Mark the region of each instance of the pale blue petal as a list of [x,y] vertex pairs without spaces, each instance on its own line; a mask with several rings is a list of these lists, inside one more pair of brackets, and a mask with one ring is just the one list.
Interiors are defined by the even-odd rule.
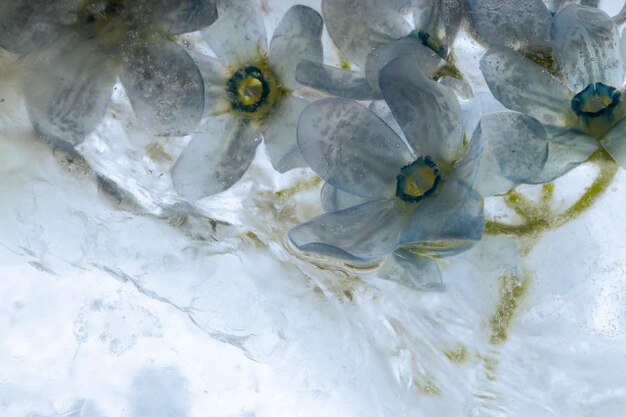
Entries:
[[621,167],[626,168],[626,118],[623,118],[622,120],[612,127],[600,141],[602,146],[613,158]]
[[232,1],[218,1],[218,20],[209,27],[203,30],[206,40],[217,56],[234,70],[242,66],[257,62],[267,50],[267,37],[262,12],[258,3],[253,0],[242,0]]
[[490,46],[503,46],[534,51],[541,50],[546,50],[550,48],[552,17],[550,13],[542,0],[467,0],[468,15],[473,26],[480,37]]
[[619,39],[616,27],[610,18],[602,10],[572,4],[561,10],[555,17],[553,31],[553,46],[557,62],[571,90],[577,93],[592,83],[600,82],[618,88],[622,87],[624,80],[624,71],[619,52]]
[[292,90],[298,87],[295,77],[297,65],[303,60],[307,60],[321,63],[323,59],[323,54],[321,38],[323,24],[321,16],[314,10],[307,6],[295,5],[288,10],[274,32],[269,51],[269,61],[279,80],[280,84]]
[[165,42],[134,49],[124,60],[124,67],[120,74],[120,79],[125,87],[135,113],[140,123],[156,135],[174,135],[179,136],[192,133],[199,123],[203,115],[205,97],[204,84],[200,71],[185,49],[173,42]]
[[153,14],[158,25],[168,33],[175,35],[199,30],[210,25],[215,22],[218,17],[215,0],[148,0],[149,11]]
[[418,255],[408,250],[399,248],[393,254],[393,259],[404,270],[406,277],[389,277],[393,280],[398,280],[398,282],[413,289],[421,291],[441,291],[446,288],[442,281],[442,274],[436,261],[428,257]]
[[272,110],[263,133],[264,140],[269,157],[273,166],[278,172],[283,173],[294,168],[307,166],[301,153],[297,143],[297,127],[298,119],[300,115],[309,102],[303,99],[292,96],[286,96],[279,101]]
[[361,68],[365,68],[366,58],[373,48],[407,35],[412,29],[401,12],[411,4],[411,0],[362,0],[357,3],[344,0],[322,0],[322,13],[331,38],[340,51]]
[[379,118],[372,112],[353,101],[340,98],[330,98],[310,104],[301,115],[298,126],[298,143],[305,159],[314,171],[332,185],[359,196],[374,198],[390,197],[395,194],[396,178],[401,168],[409,163],[414,159],[403,141]]
[[360,197],[341,190],[333,186],[327,182],[325,182],[321,190],[320,195],[321,205],[325,212],[330,212],[337,211],[363,204],[369,201],[367,198]]
[[24,91],[27,108],[35,129],[45,138],[60,146],[71,147],[82,142],[103,118],[110,98],[115,80],[115,73],[109,65],[107,57],[99,54],[84,44],[67,43],[64,41],[59,48],[51,48],[30,56],[26,62],[24,78]]
[[325,65],[321,63],[305,60],[297,65],[296,74],[296,79],[299,83],[336,96],[358,100],[368,100],[381,98],[379,92],[375,92],[365,77],[363,73],[351,71]]
[[172,177],[174,188],[185,198],[193,200],[219,193],[229,188],[243,176],[254,157],[257,147],[260,142],[259,133],[255,125],[244,119],[229,116],[210,118],[199,133],[195,135],[181,154],[172,170]]
[[421,31],[427,33],[433,43],[438,46],[440,56],[445,56],[454,41],[460,25],[463,14],[463,9],[462,0],[416,0],[414,8],[414,25],[417,32]]
[[510,109],[531,115],[541,122],[556,125],[565,125],[566,119],[572,115],[571,105],[572,93],[563,83],[535,64],[512,50],[504,48],[495,48],[488,51],[481,60],[480,66],[486,81],[492,93],[502,104]]
[[430,155],[436,161],[454,162],[459,159],[462,151],[462,142],[464,133],[461,109],[454,93],[442,85],[427,78],[417,70],[415,61],[408,58],[398,58],[389,64],[381,71],[380,80],[380,86],[386,101],[404,133],[407,140],[419,155]]
[[381,258],[394,251],[398,245],[400,232],[406,222],[407,212],[398,206],[398,200],[394,198],[373,201],[343,210],[324,214],[294,228],[288,234],[289,239],[298,249],[350,260],[369,261]]

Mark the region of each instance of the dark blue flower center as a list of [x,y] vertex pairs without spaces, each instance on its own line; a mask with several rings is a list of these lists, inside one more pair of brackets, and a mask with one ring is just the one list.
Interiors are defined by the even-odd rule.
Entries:
[[590,84],[580,92],[573,97],[571,104],[571,108],[579,117],[588,118],[595,118],[606,114],[610,117],[620,102],[621,94],[616,88],[608,86],[600,82],[594,84]]
[[419,157],[419,158],[410,164],[403,167],[397,177],[397,181],[396,196],[404,201],[415,203],[434,193],[442,180],[442,176],[439,168],[430,156]]
[[232,104],[233,108],[242,112],[251,113],[255,112],[261,108],[270,95],[271,90],[270,83],[266,78],[262,70],[255,66],[247,66],[239,69],[232,75],[227,84],[227,91]]

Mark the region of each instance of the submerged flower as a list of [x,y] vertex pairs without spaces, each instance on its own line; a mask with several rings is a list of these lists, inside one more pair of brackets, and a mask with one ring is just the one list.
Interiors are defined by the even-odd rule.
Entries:
[[220,3],[218,7],[220,19],[206,31],[206,40],[219,58],[199,57],[199,65],[205,79],[207,99],[206,121],[180,156],[172,171],[174,187],[185,198],[196,199],[223,191],[231,186],[242,177],[252,160],[262,134],[273,167],[281,172],[305,165],[295,139],[297,117],[309,102],[292,94],[299,86],[295,79],[295,68],[302,59],[322,61],[321,35],[323,22],[320,15],[309,7],[298,5],[289,9],[274,32],[269,50],[260,7],[252,0],[241,0]]
[[197,30],[214,22],[218,15],[213,0],[11,0],[0,5],[0,46],[13,52],[26,55],[24,89],[26,104],[36,130],[45,137],[61,145],[72,146],[82,142],[87,134],[93,130],[104,114],[117,76],[124,86],[139,121],[157,135],[179,135],[189,133],[200,120],[204,105],[204,93],[201,75],[194,62],[184,49],[171,39],[173,35]]
[[[626,105],[623,98],[624,67],[620,56],[618,34],[614,22],[601,10],[578,5],[569,5],[556,14],[552,28],[552,47],[562,80],[552,75],[528,59],[509,49],[492,47],[481,60],[481,69],[494,96],[506,107],[529,115],[543,124],[542,129],[549,139],[550,150],[548,160],[542,173],[534,178],[533,182],[547,182],[562,175],[586,160],[600,146],[604,147],[618,163],[626,167]],[[494,126],[495,132],[489,134],[510,135],[524,141],[524,136],[511,129]]]
[[[461,0],[420,0],[416,1],[402,0],[380,1],[370,0],[347,1],[343,0],[323,0],[322,11],[330,36],[341,52],[360,68],[362,72],[353,71],[332,67],[316,62],[302,62],[298,67],[297,78],[301,83],[332,94],[353,99],[369,99],[380,98],[381,94],[378,84],[378,73],[388,63],[398,57],[411,57],[417,61],[420,71],[430,77],[443,67],[451,45],[455,38],[461,21],[462,13]],[[413,24],[409,23],[406,17],[409,13],[413,19]]]
[[[412,253],[440,256],[462,250],[481,238],[483,227],[483,205],[481,197],[472,186],[478,163],[479,144],[475,142],[467,152],[464,147],[460,107],[453,93],[415,70],[415,60],[400,58],[391,62],[381,71],[380,86],[385,99],[406,137],[406,142],[374,113],[351,100],[340,98],[330,98],[312,104],[305,109],[298,124],[298,143],[307,162],[327,182],[322,197],[325,208],[332,210],[292,229],[287,236],[300,250],[311,251],[340,258],[365,262],[377,259],[408,245]],[[426,258],[416,256],[427,265]]]

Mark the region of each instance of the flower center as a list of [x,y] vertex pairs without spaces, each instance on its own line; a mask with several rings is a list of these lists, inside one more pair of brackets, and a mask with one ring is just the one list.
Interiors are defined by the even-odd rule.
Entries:
[[441,41],[433,37],[427,32],[423,30],[418,30],[417,36],[422,45],[430,49],[438,55],[445,58],[446,53],[445,48],[442,46]]
[[580,92],[574,96],[571,103],[571,107],[577,116],[584,118],[596,118],[605,115],[611,117],[614,111],[620,102],[621,92],[614,88],[599,82],[594,84],[590,84]]
[[93,40],[98,43],[101,47],[108,50],[121,47],[124,41],[130,38],[132,34],[136,31],[141,22],[137,21],[139,17],[128,0],[84,0],[81,4],[79,15],[78,24],[88,40]]
[[442,179],[442,176],[439,168],[429,155],[424,157],[420,157],[412,163],[403,167],[397,177],[397,181],[396,196],[404,201],[414,203],[419,201],[435,192]]
[[227,83],[227,93],[231,103],[233,110],[243,113],[245,117],[256,118],[264,117],[274,105],[277,99],[282,95],[283,91],[279,86],[273,73],[265,62],[262,60],[257,63],[241,67],[234,72]]

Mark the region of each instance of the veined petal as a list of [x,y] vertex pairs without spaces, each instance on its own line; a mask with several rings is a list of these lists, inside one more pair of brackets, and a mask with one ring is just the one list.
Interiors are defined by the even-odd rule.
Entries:
[[529,60],[509,49],[503,48],[493,48],[486,53],[481,60],[480,66],[486,81],[493,95],[507,108],[531,115],[544,123],[564,126],[568,117],[572,114],[571,106],[572,92],[559,80]]
[[535,50],[545,50],[550,48],[552,17],[546,6],[542,0],[467,0],[468,15],[473,26],[480,37],[490,46],[504,46],[516,49]]
[[157,22],[167,33],[175,35],[199,30],[210,25],[215,22],[218,17],[217,8],[214,0],[149,0],[149,7],[150,13],[155,16]]
[[428,257],[418,255],[408,250],[400,248],[393,252],[393,259],[398,265],[402,267],[408,276],[408,280],[401,280],[400,283],[415,289],[425,291],[439,291],[443,290],[445,286],[442,282],[442,274],[436,261]]
[[235,69],[239,67],[259,60],[267,49],[267,37],[262,12],[256,1],[250,0],[229,0],[218,2],[218,20],[204,31],[205,39],[219,58],[230,65]]
[[260,142],[259,133],[256,126],[244,119],[228,116],[210,118],[199,133],[195,135],[180,156],[172,170],[172,176],[174,187],[183,197],[193,200],[219,193],[229,188],[243,176],[254,157],[257,147]]
[[460,157],[463,137],[462,115],[460,106],[454,93],[445,87],[425,77],[417,68],[414,60],[407,58],[398,58],[390,63],[380,72],[380,85],[384,98],[402,129],[409,144],[414,147],[417,154],[430,156],[436,161],[454,162]]
[[194,53],[192,57],[198,68],[204,81],[205,99],[205,114],[209,116],[214,116],[224,114],[232,109],[232,103],[229,97],[226,87],[228,81],[231,75],[226,67],[217,59],[204,54],[198,54]]
[[342,69],[325,65],[321,63],[305,60],[298,64],[296,71],[296,79],[299,83],[336,96],[358,100],[367,100],[380,98],[380,93],[376,93],[362,73]]
[[599,144],[596,139],[581,132],[575,130],[549,126],[545,127],[549,139],[548,148],[548,157],[543,169],[534,178],[529,178],[527,182],[537,184],[549,182],[565,174],[587,160],[592,153],[598,148]]
[[621,167],[626,168],[626,118],[623,118],[622,120],[612,127],[600,141],[602,146],[613,158]]
[[363,197],[376,198],[391,197],[395,194],[396,178],[402,167],[413,161],[411,153],[402,140],[379,118],[372,112],[353,101],[339,98],[330,98],[313,103],[306,108],[299,119],[297,134],[299,147],[305,159],[313,170],[329,183],[343,190]]
[[411,4],[411,0],[362,0],[357,3],[344,0],[322,0],[322,13],[330,36],[339,49],[343,53],[361,68],[365,67],[366,58],[372,49],[406,35],[412,30],[402,13]]
[[369,201],[367,198],[360,197],[339,189],[326,182],[325,182],[321,190],[320,195],[321,205],[325,212],[330,212],[342,210],[363,204]]
[[425,199],[417,205],[403,231],[400,239],[401,245],[409,245],[424,252],[444,254],[457,252],[459,248],[465,249],[474,242],[481,239],[484,228],[483,201],[480,195],[468,185],[453,176],[441,185],[442,189],[438,195]]
[[120,78],[125,87],[135,114],[142,124],[158,135],[184,135],[189,134],[197,127],[203,114],[205,94],[204,89],[204,83],[200,72],[194,61],[184,49],[175,43],[169,42],[148,45],[133,50],[124,60],[124,67],[120,74]]
[[571,90],[577,93],[592,83],[600,82],[618,88],[622,87],[624,80],[624,71],[619,52],[619,37],[615,25],[606,13],[598,9],[571,4],[564,8],[555,16],[553,30],[553,43],[556,59]]
[[269,60],[278,77],[281,84],[288,88],[293,90],[298,87],[295,76],[298,64],[305,59],[314,62],[323,62],[323,52],[321,38],[323,23],[321,16],[314,10],[309,7],[301,5],[297,5],[292,7],[287,11],[273,34],[269,52]]
[[71,147],[81,143],[102,119],[111,96],[115,78],[114,70],[109,66],[107,57],[99,54],[84,44],[64,42],[58,44],[59,48],[50,48],[30,56],[25,63],[24,90],[26,104],[33,124],[36,130],[47,139],[60,146]]
[[292,96],[286,96],[279,101],[271,112],[267,121],[263,134],[265,145],[274,169],[281,173],[288,171],[294,168],[307,166],[298,146],[297,141],[297,128],[298,118],[309,102],[303,99]]
[[431,77],[446,63],[443,59],[430,49],[424,46],[414,36],[410,36],[380,46],[374,49],[368,56],[365,69],[365,74],[373,90],[380,95],[379,78],[379,74],[383,67],[393,60],[400,57],[412,58],[415,62],[415,66],[414,70],[418,70],[427,77]]
[[398,201],[394,198],[373,201],[343,210],[324,214],[296,227],[289,231],[288,236],[291,241],[298,249],[350,260],[368,261],[378,259],[394,251],[398,247],[400,233],[406,221],[407,212],[398,206]]
[[543,169],[548,156],[548,138],[542,125],[536,120],[524,114],[511,112],[501,112],[487,115],[483,117],[475,133],[475,138],[479,137],[482,144],[482,151],[479,157],[480,164],[475,184],[476,190],[485,197],[506,192],[519,184],[531,182]]

